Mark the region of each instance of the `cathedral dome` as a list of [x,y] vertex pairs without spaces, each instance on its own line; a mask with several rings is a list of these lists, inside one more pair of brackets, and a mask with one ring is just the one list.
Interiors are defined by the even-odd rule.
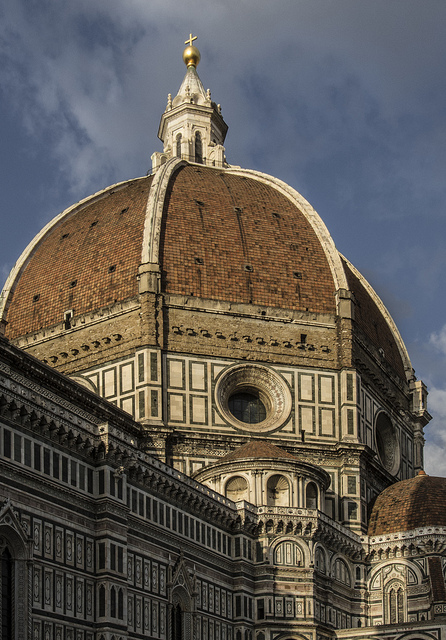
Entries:
[[[304,212],[277,187],[245,172],[218,169],[182,163],[171,175],[165,192],[156,204],[162,211],[158,256],[162,293],[326,314],[336,314],[335,293],[340,283],[335,283],[331,263],[340,262],[328,233],[322,238]],[[121,302],[138,294],[137,276],[143,253],[148,249],[143,231],[151,221],[147,214],[150,187],[154,178],[150,176],[113,186],[69,209],[49,224],[35,240],[20,262],[11,286],[11,297],[8,307],[8,337],[15,338],[62,322],[66,310],[73,309],[75,316]]]
[[430,476],[421,471],[416,477],[395,483],[383,491],[377,498],[373,506],[369,522],[368,535],[373,536],[413,530],[419,528],[434,526],[446,527],[446,478]]
[[[152,155],[152,171],[148,175],[114,184],[70,207],[50,221],[24,251],[11,272],[0,299],[0,332],[15,344],[132,415],[144,427],[143,449],[221,493],[266,506],[318,509],[363,534],[368,527],[361,497],[375,495],[397,480],[409,479],[422,465],[423,426],[428,422],[425,385],[415,380],[407,351],[393,320],[372,287],[337,249],[322,219],[302,195],[278,178],[227,164],[224,145],[227,128],[219,106],[203,86],[197,72],[198,56],[189,37],[186,74],[175,97],[169,94],[158,132],[164,148]],[[361,469],[367,469],[368,485],[361,483]]]
[[[264,174],[227,165],[223,145],[227,128],[218,105],[211,100],[209,89],[205,91],[196,70],[197,58],[186,57],[187,73],[174,100],[170,94],[158,131],[165,148],[152,156],[153,174],[111,186],[79,202],[53,219],[32,241],[13,268],[0,299],[0,329],[25,349],[60,333],[139,306],[143,293],[174,297],[176,306],[191,304],[191,299],[214,309],[222,303],[226,311],[240,311],[240,304],[245,318],[253,313],[265,320],[283,318],[288,322],[334,327],[340,318],[353,320],[359,344],[369,343],[368,351],[380,365],[405,384],[412,374],[409,358],[395,324],[375,292],[353,266],[339,254],[322,219],[299,193],[279,180]],[[333,354],[332,366],[348,366],[354,357],[342,333],[332,346],[321,340],[320,351]],[[306,351],[307,326],[291,346]],[[141,326],[139,339],[133,330],[134,346],[148,343]],[[64,363],[68,362],[72,348],[61,345]],[[290,348],[284,332],[279,344]],[[194,49],[191,35],[188,49]],[[314,344],[310,343],[307,350],[314,351]],[[55,363],[60,354],[50,356]],[[268,338],[275,347],[278,340]],[[98,349],[98,336],[93,341]]]
[[3,319],[7,320],[6,336],[13,339],[64,323],[67,311],[75,318],[138,297],[138,271],[141,264],[156,270],[161,293],[276,309],[292,310],[306,314],[336,315],[339,292],[351,289],[359,302],[357,313],[358,325],[375,328],[371,337],[403,380],[405,351],[377,296],[348,262],[339,255],[325,226],[310,205],[296,192],[276,179],[255,172],[230,168],[215,168],[173,159],[152,175],[112,186],[71,207],[51,221],[26,249],[11,274],[3,297]]

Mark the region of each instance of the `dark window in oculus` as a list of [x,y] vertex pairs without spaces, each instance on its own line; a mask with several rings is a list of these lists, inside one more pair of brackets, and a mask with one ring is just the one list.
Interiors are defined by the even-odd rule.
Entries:
[[266,419],[266,410],[265,406],[257,393],[252,391],[248,392],[238,392],[231,395],[228,402],[228,406],[231,413],[237,420],[249,424],[254,424],[262,422]]

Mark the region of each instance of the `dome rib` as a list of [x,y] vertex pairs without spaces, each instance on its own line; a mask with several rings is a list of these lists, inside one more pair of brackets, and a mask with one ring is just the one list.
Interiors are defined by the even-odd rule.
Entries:
[[[355,320],[364,332],[378,349],[383,348],[385,357],[392,365],[403,380],[408,380],[413,374],[411,362],[405,345],[393,319],[385,306],[373,288],[349,260],[340,254],[346,269],[346,274],[348,282],[348,287],[353,293],[359,306],[355,311]],[[376,308],[361,309],[361,303],[370,308],[370,300]],[[369,300],[363,295],[368,296]]]
[[180,159],[175,157],[167,161],[155,174],[151,186],[147,203],[142,247],[141,264],[155,264],[159,262],[160,239],[161,234],[162,222],[166,192],[173,174],[181,167],[187,165],[186,161]]

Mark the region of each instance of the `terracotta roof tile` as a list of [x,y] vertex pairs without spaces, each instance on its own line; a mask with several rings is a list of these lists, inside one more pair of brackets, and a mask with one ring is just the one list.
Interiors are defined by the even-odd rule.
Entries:
[[73,310],[75,316],[106,306],[116,301],[122,301],[137,294],[137,273],[140,262],[146,205],[152,177],[135,180],[81,207],[72,215],[68,216],[50,230],[37,247],[18,281],[7,316],[8,323],[6,331],[7,337],[12,338],[63,322],[65,311]]
[[161,261],[163,273],[163,287],[166,292],[206,298],[325,313],[335,313],[335,294],[333,278],[325,253],[314,231],[306,218],[293,203],[272,186],[250,177],[242,177],[205,167],[187,166],[180,169],[172,179],[165,203],[165,221],[162,240]]
[[368,535],[373,536],[397,532],[411,531],[417,528],[432,526],[446,526],[446,478],[432,477],[420,472],[415,478],[398,482],[384,490],[377,498],[374,504],[369,521]]
[[252,458],[263,458],[286,459],[296,460],[295,456],[280,448],[266,441],[260,440],[251,441],[220,459],[220,462],[226,462],[243,459]]

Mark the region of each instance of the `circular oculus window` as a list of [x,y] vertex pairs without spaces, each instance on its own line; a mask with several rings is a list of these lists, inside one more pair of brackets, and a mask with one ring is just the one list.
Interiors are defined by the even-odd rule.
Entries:
[[217,405],[223,417],[233,426],[244,431],[265,432],[279,428],[288,419],[291,409],[292,401],[289,389],[285,382],[277,373],[263,366],[252,364],[241,364],[232,367],[222,373],[216,383],[215,394]]
[[384,412],[380,412],[376,420],[375,430],[376,442],[378,454],[382,464],[391,474],[395,474],[398,471],[400,459],[398,441],[395,429],[390,419]]

